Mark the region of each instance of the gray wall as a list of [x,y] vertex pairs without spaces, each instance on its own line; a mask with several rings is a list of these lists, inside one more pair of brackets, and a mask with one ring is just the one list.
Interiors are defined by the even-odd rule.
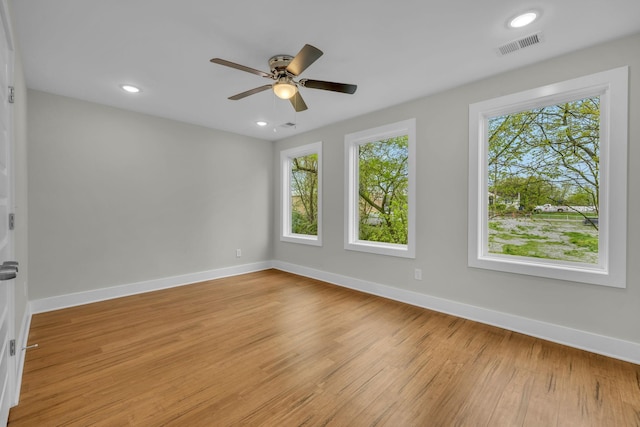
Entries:
[[[271,259],[272,187],[272,143],[41,92],[30,90],[28,116],[29,142],[28,152],[29,252],[29,300],[37,299],[244,264]],[[236,258],[236,248],[242,249],[243,257]]]
[[[323,247],[315,247],[279,241],[279,205],[274,216],[273,231],[275,259],[324,271],[374,282],[594,333],[640,343],[640,223],[634,220],[640,210],[640,123],[636,119],[640,113],[640,35],[635,35],[450,90],[277,142],[274,154],[274,168],[279,168],[279,150],[323,140],[324,193],[323,202],[324,226]],[[630,65],[630,107],[628,230],[628,288],[618,289],[477,269],[467,268],[468,107],[471,103],[625,65]],[[344,184],[344,134],[407,119],[417,118],[417,257],[413,260],[347,251],[343,250]],[[413,280],[414,267],[423,269],[423,281]],[[274,187],[279,198],[279,180],[275,173]]]

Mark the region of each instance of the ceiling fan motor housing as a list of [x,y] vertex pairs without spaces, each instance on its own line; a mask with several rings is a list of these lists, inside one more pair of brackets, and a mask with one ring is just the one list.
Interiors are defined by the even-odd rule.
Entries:
[[293,59],[293,57],[288,55],[277,55],[270,58],[269,61],[270,70],[277,76],[281,75],[286,74],[286,69]]

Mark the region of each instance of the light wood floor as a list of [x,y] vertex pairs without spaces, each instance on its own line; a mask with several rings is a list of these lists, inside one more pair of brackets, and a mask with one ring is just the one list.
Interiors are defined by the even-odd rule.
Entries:
[[27,352],[20,404],[10,411],[10,426],[348,426],[640,426],[640,366],[611,359],[515,333],[277,271],[272,270],[36,315],[32,319],[30,342],[41,346]]

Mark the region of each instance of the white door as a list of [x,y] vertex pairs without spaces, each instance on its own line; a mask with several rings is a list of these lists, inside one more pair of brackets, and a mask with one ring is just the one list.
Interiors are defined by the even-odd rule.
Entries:
[[[10,231],[8,218],[13,206],[12,156],[13,152],[11,129],[11,123],[12,119],[9,101],[9,87],[12,76],[12,49],[10,29],[8,28],[9,18],[6,0],[1,0],[0,5],[0,149],[0,264],[9,260],[13,260],[13,232]],[[10,354],[10,341],[14,335],[14,280],[2,280],[0,286],[0,426],[6,425],[10,408],[14,402],[15,374],[15,357]]]

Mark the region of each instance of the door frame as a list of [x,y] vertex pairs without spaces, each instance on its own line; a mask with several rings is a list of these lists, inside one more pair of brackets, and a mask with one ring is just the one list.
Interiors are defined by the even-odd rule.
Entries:
[[[15,306],[15,279],[2,282],[1,286],[7,286],[7,309],[6,314],[7,334],[5,342],[0,343],[0,348],[6,348],[7,366],[7,384],[5,398],[10,400],[8,407],[10,408],[16,405],[18,401],[18,396],[16,391],[17,377],[17,354],[20,349],[16,349]],[[15,212],[15,187],[14,154],[15,146],[13,128],[13,112],[8,97],[1,101],[7,103],[7,138],[8,142],[6,163],[7,167],[7,213]],[[9,86],[13,86],[14,62],[14,55],[15,51],[9,6],[7,0],[0,0],[0,16],[2,27],[6,41],[6,57],[7,63],[0,66],[6,66],[7,74],[7,82]],[[14,235],[13,230],[7,230],[7,261],[15,258]],[[9,346],[13,339],[14,353],[9,355]],[[8,86],[0,92],[9,92]],[[8,218],[0,218],[0,221],[8,221]],[[8,420],[0,420],[1,423]]]

